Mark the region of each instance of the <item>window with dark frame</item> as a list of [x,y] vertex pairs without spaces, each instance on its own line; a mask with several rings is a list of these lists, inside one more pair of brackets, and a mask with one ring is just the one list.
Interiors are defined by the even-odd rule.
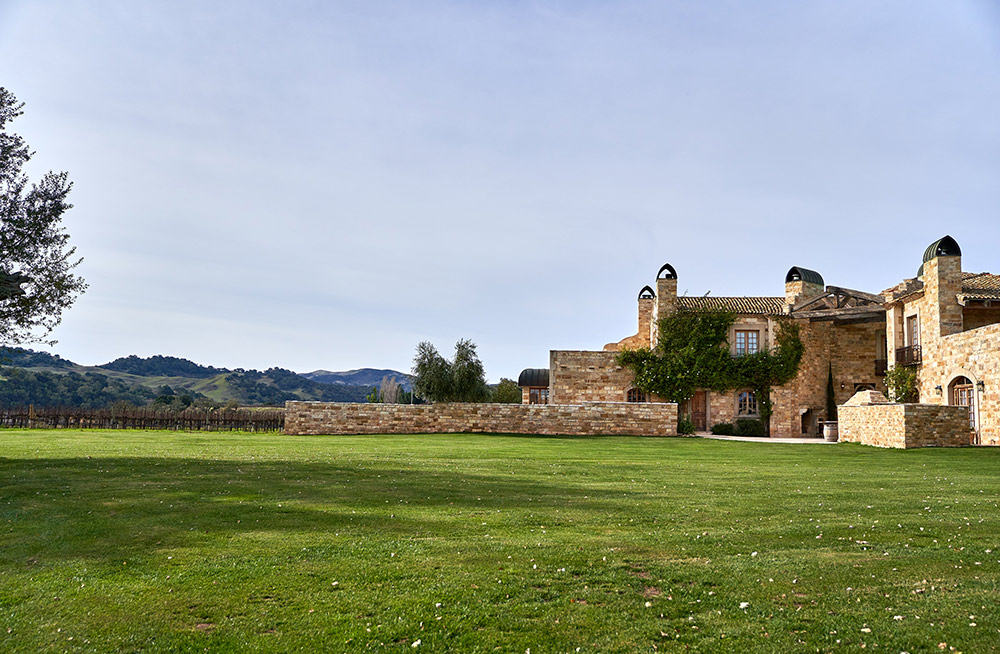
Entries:
[[626,397],[627,402],[634,403],[643,403],[647,402],[647,397],[645,391],[638,389],[628,389]]
[[754,392],[749,390],[744,390],[737,393],[737,417],[757,417],[759,414],[757,401]]
[[912,346],[916,346],[920,344],[919,324],[918,315],[912,315],[907,317],[907,333],[908,345]]
[[737,356],[756,353],[759,349],[759,330],[735,330],[735,347]]

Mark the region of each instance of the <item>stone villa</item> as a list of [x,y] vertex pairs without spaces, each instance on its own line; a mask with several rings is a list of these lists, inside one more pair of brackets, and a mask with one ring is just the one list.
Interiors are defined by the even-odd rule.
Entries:
[[[957,405],[967,407],[968,443],[1000,445],[1000,275],[962,272],[960,245],[947,235],[928,246],[916,276],[878,294],[828,285],[818,272],[795,266],[786,273],[783,297],[690,297],[677,295],[677,271],[668,263],[660,268],[654,286],[645,286],[638,294],[638,333],[594,351],[551,350],[549,368],[523,370],[519,380],[524,404],[576,405],[593,402],[632,403],[659,402],[633,386],[631,371],[616,364],[615,357],[620,350],[656,345],[658,318],[682,309],[725,308],[738,315],[728,339],[733,357],[773,347],[777,319],[786,318],[797,322],[805,350],[798,376],[773,392],[772,438],[819,435],[824,420],[828,377],[832,373],[836,403],[841,406],[861,391],[885,391],[883,376],[889,366],[913,366],[917,372],[920,405]],[[702,432],[715,424],[758,415],[757,399],[749,388],[722,393],[699,389],[679,410]],[[914,421],[907,429],[922,429],[928,426]]]

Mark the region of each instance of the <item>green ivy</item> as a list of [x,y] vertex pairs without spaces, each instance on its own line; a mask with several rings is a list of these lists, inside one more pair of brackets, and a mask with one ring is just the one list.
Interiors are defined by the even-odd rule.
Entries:
[[679,310],[659,320],[659,339],[655,349],[624,350],[617,355],[617,363],[633,370],[635,386],[670,401],[681,403],[691,398],[697,389],[708,389],[720,392],[742,388],[752,388],[757,399],[760,417],[766,425],[773,411],[771,391],[774,386],[781,386],[794,378],[798,371],[804,351],[798,325],[786,319],[778,320],[775,349],[734,357],[730,354],[728,334],[736,319],[736,313],[722,310]]

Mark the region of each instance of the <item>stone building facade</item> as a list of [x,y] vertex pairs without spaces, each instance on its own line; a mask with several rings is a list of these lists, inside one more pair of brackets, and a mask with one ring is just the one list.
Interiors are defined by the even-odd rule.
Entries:
[[[547,401],[555,405],[583,402],[660,402],[634,387],[631,371],[616,364],[616,354],[622,350],[656,346],[659,319],[681,309],[717,308],[732,311],[737,317],[728,338],[733,357],[774,347],[778,320],[792,320],[798,325],[805,350],[798,375],[791,382],[772,391],[771,437],[819,436],[826,413],[828,379],[832,374],[835,404],[842,405],[859,391],[886,391],[883,377],[888,367],[902,365],[917,367],[921,404],[969,404],[972,443],[1000,445],[1000,275],[962,273],[959,246],[948,236],[929,247],[919,276],[878,294],[827,285],[817,272],[794,266],[786,274],[783,297],[689,297],[677,295],[677,272],[669,263],[660,268],[654,285],[646,286],[638,293],[637,332],[598,351],[554,351],[550,353]],[[701,432],[715,424],[760,415],[751,389],[736,389],[729,392],[699,391],[679,409]]]
[[928,247],[916,278],[907,279],[886,292],[886,336],[896,352],[891,365],[911,366],[916,372],[920,404],[957,405],[968,407],[969,430],[972,444],[1000,445],[1000,275],[962,272],[961,249],[955,240],[947,236]]

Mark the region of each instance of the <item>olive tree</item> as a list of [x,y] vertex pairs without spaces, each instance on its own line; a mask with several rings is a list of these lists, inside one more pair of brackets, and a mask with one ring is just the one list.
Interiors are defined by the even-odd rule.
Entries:
[[414,391],[418,396],[433,402],[484,402],[490,398],[490,390],[486,383],[484,369],[476,351],[476,346],[471,340],[461,339],[456,343],[454,356],[450,361],[444,358],[430,342],[425,341],[418,344],[412,370]]

